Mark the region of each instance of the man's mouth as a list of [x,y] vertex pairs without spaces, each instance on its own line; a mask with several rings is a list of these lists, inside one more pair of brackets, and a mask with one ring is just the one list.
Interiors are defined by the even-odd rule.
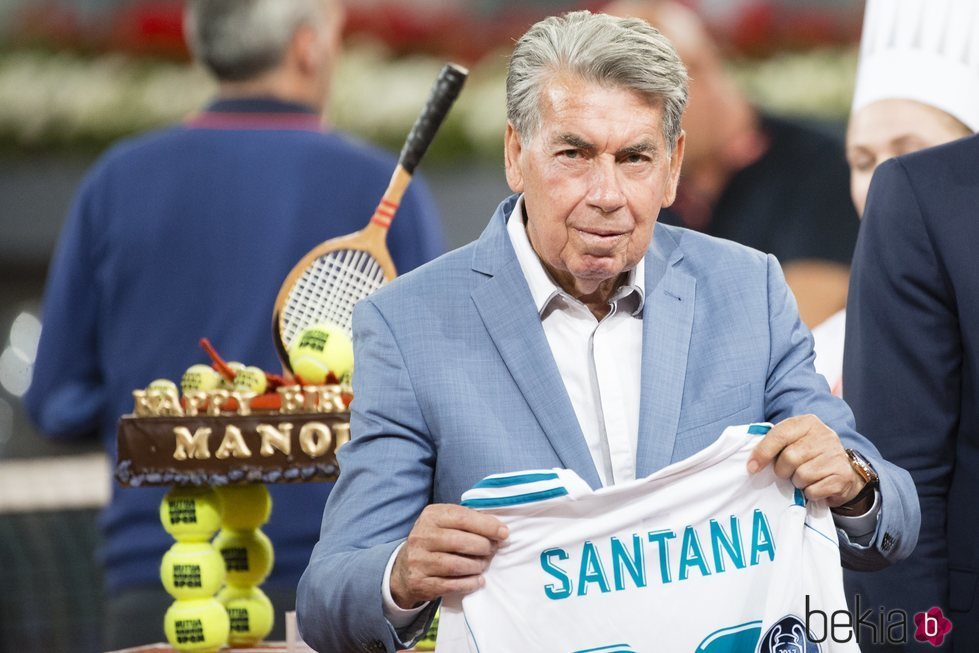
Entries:
[[576,228],[580,238],[586,243],[598,245],[606,245],[614,242],[625,235],[625,232],[599,228]]

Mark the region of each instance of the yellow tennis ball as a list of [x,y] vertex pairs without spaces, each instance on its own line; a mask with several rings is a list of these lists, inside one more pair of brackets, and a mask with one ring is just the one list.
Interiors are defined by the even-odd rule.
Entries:
[[330,324],[316,324],[301,330],[289,348],[289,359],[293,372],[299,375],[305,383],[320,384],[326,380],[327,373],[332,371],[338,379],[350,373],[354,366],[353,345],[345,330],[338,326]]
[[237,587],[228,585],[215,598],[224,605],[228,613],[230,624],[229,643],[233,646],[251,646],[264,639],[270,633],[274,623],[274,608],[269,598],[257,587]]
[[168,593],[176,599],[199,599],[212,597],[223,585],[226,573],[222,556],[209,542],[176,542],[163,556],[160,569],[161,580]]
[[222,515],[222,507],[220,498],[215,491],[207,487],[175,487],[166,494],[160,506],[160,518],[166,531],[179,542],[207,542],[220,527]]
[[265,485],[260,483],[253,484],[225,486],[216,489],[222,500],[223,510],[222,524],[224,528],[241,531],[256,529],[268,521],[272,506],[272,501],[269,493]]
[[243,363],[235,361],[226,362],[227,367],[231,369],[235,375],[233,379],[229,380],[219,373],[219,380],[218,387],[219,389],[232,390],[234,389],[234,383],[237,378],[237,374],[246,367]]
[[221,380],[220,374],[210,366],[202,364],[196,364],[187,369],[181,379],[181,389],[184,394],[193,391],[207,391],[216,389],[219,387]]
[[261,368],[254,366],[247,366],[237,371],[233,385],[233,390],[252,392],[261,395],[267,390],[267,378],[265,372]]
[[168,641],[174,649],[183,653],[211,653],[220,649],[228,643],[230,623],[227,611],[221,603],[212,597],[207,599],[177,600],[169,607],[164,616],[164,630]]
[[148,384],[145,389],[147,392],[156,391],[164,393],[171,392],[178,393],[178,386],[173,381],[163,378],[153,380],[150,384]]
[[242,587],[261,584],[274,566],[274,554],[272,544],[268,537],[260,530],[239,531],[227,529],[222,529],[213,542],[214,548],[218,550],[224,559],[227,573],[226,580],[228,584]]

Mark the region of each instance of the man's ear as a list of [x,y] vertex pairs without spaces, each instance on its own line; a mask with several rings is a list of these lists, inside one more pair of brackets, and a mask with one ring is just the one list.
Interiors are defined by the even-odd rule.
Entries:
[[289,50],[289,55],[304,74],[315,75],[321,64],[320,45],[317,32],[313,27],[304,24],[299,26],[293,36]]
[[677,188],[681,170],[685,143],[685,131],[681,130],[676,143],[672,151],[669,167],[669,175],[663,198],[662,207],[668,207],[672,205],[676,198]]
[[523,191],[523,177],[520,165],[520,156],[522,152],[522,146],[519,135],[516,131],[511,122],[507,121],[504,143],[505,169],[507,182],[510,188],[513,192],[518,193]]

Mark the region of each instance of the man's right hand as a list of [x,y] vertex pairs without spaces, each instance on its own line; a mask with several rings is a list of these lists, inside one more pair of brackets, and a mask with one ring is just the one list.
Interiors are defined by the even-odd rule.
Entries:
[[432,504],[425,508],[414,525],[404,545],[398,553],[391,572],[390,585],[392,598],[399,607],[408,609],[450,593],[469,593],[482,586],[484,582],[482,575],[496,550],[508,536],[508,528],[495,517],[454,504]]

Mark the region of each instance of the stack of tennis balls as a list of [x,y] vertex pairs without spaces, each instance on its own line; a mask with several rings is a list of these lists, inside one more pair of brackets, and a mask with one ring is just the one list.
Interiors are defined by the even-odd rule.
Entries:
[[259,587],[270,572],[274,563],[274,555],[271,541],[259,528],[268,520],[271,510],[271,498],[264,484],[225,486],[217,488],[224,508],[221,530],[212,545],[223,559],[226,570],[226,585],[217,596],[217,600],[225,607],[230,620],[229,643],[233,646],[250,646],[264,639],[272,629],[274,622],[274,610],[270,600]]
[[345,329],[333,324],[322,323],[312,325],[300,331],[288,349],[290,368],[305,384],[316,385],[323,384],[331,371],[340,382],[348,382],[354,366],[354,356],[352,342]]
[[164,616],[164,629],[168,640],[173,648],[184,653],[209,653],[218,650],[228,642],[229,630],[229,617],[224,607],[214,596],[224,582],[226,573],[223,558],[209,542],[213,534],[220,526],[222,518],[222,501],[213,489],[203,487],[175,487],[166,494],[160,508],[160,516],[164,527],[177,541],[163,557],[160,570],[161,579],[168,592],[176,599]]

